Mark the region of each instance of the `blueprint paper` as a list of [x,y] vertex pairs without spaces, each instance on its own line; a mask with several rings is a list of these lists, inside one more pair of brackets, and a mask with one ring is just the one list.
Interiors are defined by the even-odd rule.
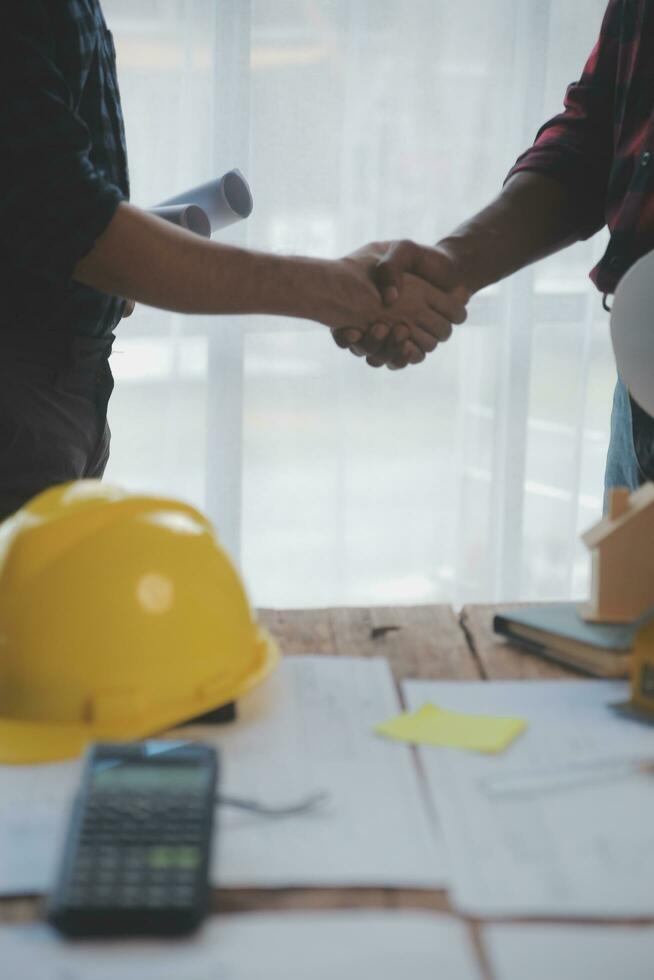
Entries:
[[[502,756],[485,756],[422,746],[418,752],[450,852],[453,904],[467,913],[483,916],[516,916],[645,917],[654,915],[654,777],[636,771],[634,762],[654,758],[654,739],[651,729],[620,717],[609,706],[627,697],[627,684],[607,681],[473,683],[410,681],[403,685],[407,705],[412,710],[431,700],[452,710],[516,714],[528,720],[529,728]],[[607,772],[600,767],[611,762]]]
[[161,202],[156,207],[157,209],[175,207],[187,208],[191,205],[198,207],[206,214],[210,225],[211,234],[248,217],[253,210],[253,198],[248,184],[243,175],[237,168],[216,179],[190,189]]
[[[376,720],[397,713],[401,706],[387,662],[360,658],[311,656],[284,658],[278,670],[239,702],[237,722],[215,728],[210,741],[221,750],[221,792],[274,805],[287,805],[319,791],[328,793],[328,802],[314,813],[274,820],[227,809],[220,809],[212,878],[214,885],[263,887],[349,885],[436,888],[447,884],[447,859],[443,841],[426,803],[411,748],[379,739],[371,731]],[[0,894],[22,894],[46,891],[52,881],[66,817],[79,781],[78,762],[37,766],[0,766]],[[192,727],[177,730],[178,737],[193,737]]]
[[279,805],[321,790],[330,795],[326,806],[314,814],[283,820],[269,821],[227,810],[221,817],[222,834],[214,874],[214,882],[224,885],[259,886],[367,885],[371,886],[442,887],[447,881],[447,860],[442,839],[426,805],[411,748],[378,739],[372,732],[374,721],[397,712],[400,704],[388,663],[383,660],[319,656],[283,658],[281,668],[243,702],[239,723],[221,733],[217,741],[223,751],[223,791],[229,795],[260,799]]
[[211,226],[207,213],[200,207],[193,204],[181,204],[156,207],[149,209],[149,213],[153,214],[181,227],[207,238],[211,236]]

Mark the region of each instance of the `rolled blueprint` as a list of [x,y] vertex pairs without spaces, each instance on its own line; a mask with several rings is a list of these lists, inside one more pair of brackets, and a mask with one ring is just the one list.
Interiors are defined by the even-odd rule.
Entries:
[[[233,169],[219,178],[193,188],[160,203],[153,211],[158,214],[163,209],[177,208],[188,209],[190,205],[202,209],[208,220],[211,233],[227,227],[249,216],[253,208],[253,199],[248,183],[238,169]],[[162,217],[169,217],[163,213]],[[176,220],[172,217],[168,220]]]
[[619,282],[612,305],[610,321],[612,342],[618,371],[633,398],[647,414],[654,416],[654,326],[653,322],[654,300],[654,250],[637,260]]
[[212,230],[208,216],[202,208],[194,204],[179,204],[181,205],[159,206],[149,209],[151,213],[209,239]]

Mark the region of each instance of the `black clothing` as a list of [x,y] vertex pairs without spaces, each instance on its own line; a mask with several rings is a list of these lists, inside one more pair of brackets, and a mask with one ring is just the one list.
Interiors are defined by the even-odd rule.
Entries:
[[126,149],[116,72],[114,43],[97,0],[2,0],[0,7],[0,519],[49,485],[89,476],[102,476],[110,443],[105,409],[113,384],[108,362],[114,328],[121,317],[124,301],[72,280],[73,270],[109,224],[120,202],[129,197]]
[[116,73],[113,41],[97,0],[2,0],[0,12],[0,328],[22,332],[52,330],[60,334],[108,335],[121,317],[123,301],[70,280],[75,264],[87,254],[129,192],[125,140]]

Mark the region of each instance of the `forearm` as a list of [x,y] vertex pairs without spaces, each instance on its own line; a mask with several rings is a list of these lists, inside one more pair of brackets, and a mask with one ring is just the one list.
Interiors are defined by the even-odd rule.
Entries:
[[211,242],[157,218],[131,205],[123,203],[93,249],[75,268],[74,278],[106,293],[130,298],[139,303],[184,313],[210,314],[233,313],[265,313],[314,318],[322,303],[327,303],[329,290],[329,263],[319,260],[274,256]]
[[581,237],[580,223],[569,190],[562,184],[534,172],[520,172],[512,177],[494,201],[439,242],[436,247],[454,261],[463,283],[471,293],[502,279],[514,272],[575,242]]

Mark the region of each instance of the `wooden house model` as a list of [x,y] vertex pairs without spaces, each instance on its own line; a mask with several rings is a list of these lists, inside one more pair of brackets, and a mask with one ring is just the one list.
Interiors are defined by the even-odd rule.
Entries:
[[625,488],[616,488],[611,491],[609,513],[581,537],[592,555],[592,576],[590,601],[579,608],[582,617],[588,621],[615,622],[630,622],[644,615],[654,604],[654,483],[648,482],[632,494]]

